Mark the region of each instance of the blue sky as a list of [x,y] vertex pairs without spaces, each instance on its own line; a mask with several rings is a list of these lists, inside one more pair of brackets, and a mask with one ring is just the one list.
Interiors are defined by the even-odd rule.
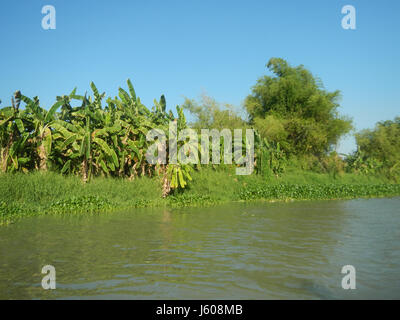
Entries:
[[[0,92],[1,106],[8,105],[13,92],[19,88],[27,96],[38,96],[47,109],[54,101],[56,95],[67,94],[77,85],[79,94],[89,90],[90,81],[94,81],[98,88],[115,97],[119,86],[126,86],[126,79],[130,77],[143,103],[151,108],[153,99],[165,94],[169,108],[182,103],[185,97],[198,98],[203,91],[219,101],[240,106],[259,76],[268,73],[264,65],[272,57],[283,57],[293,65],[303,64],[322,79],[327,90],[339,89],[342,93],[341,112],[353,118],[356,129],[371,128],[379,120],[391,119],[400,114],[400,61],[400,1],[369,1],[303,0],[258,1],[192,0],[135,1],[65,0],[27,0],[13,1],[7,0],[0,3],[1,48],[0,53]],[[344,30],[341,26],[341,8],[348,3],[356,8],[357,30]],[[44,5],[53,5],[56,10],[56,30],[43,30],[41,26],[42,15],[41,10]],[[354,140],[348,136],[340,144],[339,151],[347,153],[354,149]]]

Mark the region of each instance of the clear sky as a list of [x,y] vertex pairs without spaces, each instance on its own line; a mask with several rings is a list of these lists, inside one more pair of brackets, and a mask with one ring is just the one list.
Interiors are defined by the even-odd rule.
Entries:
[[[44,107],[48,108],[55,100],[56,95],[67,94],[77,85],[79,94],[89,90],[90,80],[101,90],[115,97],[119,86],[126,86],[126,79],[131,78],[138,96],[150,108],[154,99],[165,93],[169,109],[183,102],[185,96],[196,99],[203,91],[220,101],[240,106],[258,77],[266,73],[265,63],[272,57],[282,57],[294,65],[302,64],[322,79],[327,90],[339,89],[342,93],[341,112],[353,118],[356,129],[371,128],[379,120],[393,119],[400,111],[400,0],[345,0],[287,0],[261,1],[189,0],[132,1],[70,0],[2,0],[0,6],[0,92],[1,106],[9,105],[12,93],[19,88],[27,96],[39,96]],[[348,3],[356,8],[356,30],[346,30],[341,27],[341,8]],[[56,30],[42,30],[43,5],[53,5],[56,10]],[[341,144],[339,150],[346,153],[354,149],[354,140],[348,136]]]

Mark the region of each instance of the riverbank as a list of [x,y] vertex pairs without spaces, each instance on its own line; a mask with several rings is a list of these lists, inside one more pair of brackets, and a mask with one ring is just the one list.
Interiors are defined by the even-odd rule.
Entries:
[[275,201],[341,199],[348,199],[366,197],[391,197],[400,195],[400,184],[393,184],[383,178],[348,174],[335,178],[326,174],[319,174],[312,172],[290,172],[279,178],[266,179],[259,175],[243,176],[237,176],[228,170],[221,170],[203,169],[193,173],[193,180],[183,192],[173,194],[163,199],[160,181],[156,178],[141,178],[131,181],[126,179],[96,178],[89,183],[83,184],[78,176],[63,176],[56,173],[4,174],[0,175],[0,225],[11,223],[25,216],[44,214],[77,214],[81,213],[94,214],[109,211],[145,207],[172,207],[205,206],[227,202],[260,200]]

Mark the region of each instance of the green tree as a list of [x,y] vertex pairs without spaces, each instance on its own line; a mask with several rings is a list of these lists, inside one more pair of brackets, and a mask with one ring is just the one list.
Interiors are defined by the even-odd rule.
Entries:
[[302,65],[295,67],[290,66],[286,61],[280,58],[271,58],[266,66],[275,75],[261,77],[252,89],[252,93],[245,99],[245,107],[249,115],[250,121],[261,134],[270,141],[280,144],[286,153],[295,155],[310,154],[318,156],[324,155],[336,145],[341,136],[349,132],[352,128],[351,120],[338,114],[340,91],[329,92],[325,90],[321,80],[313,76],[311,72],[306,69]]
[[235,107],[229,104],[220,104],[214,99],[204,94],[202,94],[200,102],[186,98],[184,104],[182,105],[183,109],[189,112],[194,117],[194,121],[191,123],[191,127],[195,129],[216,129],[220,130],[225,128],[230,129],[239,129],[246,126],[246,121],[241,117],[239,112],[235,108]]
[[393,121],[389,120],[381,122],[378,122],[373,130],[367,129],[361,131],[355,135],[357,144],[359,149],[358,153],[363,156],[363,160],[372,159],[382,163],[383,167],[388,170],[391,176],[400,176],[400,117],[396,117]]

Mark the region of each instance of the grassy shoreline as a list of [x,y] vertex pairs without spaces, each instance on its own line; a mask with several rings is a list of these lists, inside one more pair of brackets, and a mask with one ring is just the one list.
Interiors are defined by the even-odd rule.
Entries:
[[0,176],[0,226],[12,223],[25,216],[48,214],[75,214],[84,213],[95,214],[103,212],[148,207],[170,207],[175,208],[193,206],[207,206],[231,202],[269,201],[267,202],[302,200],[326,200],[400,196],[400,184],[393,184],[381,178],[350,175],[334,178],[328,175],[318,174],[307,172],[292,172],[279,179],[274,178],[266,179],[256,175],[248,176],[237,176],[228,170],[212,170],[206,169],[195,172],[193,181],[185,191],[171,195],[166,198],[161,197],[162,190],[158,179],[142,178],[131,181],[125,179],[97,178],[87,184],[83,184],[77,176],[62,176],[56,173],[4,174]]

